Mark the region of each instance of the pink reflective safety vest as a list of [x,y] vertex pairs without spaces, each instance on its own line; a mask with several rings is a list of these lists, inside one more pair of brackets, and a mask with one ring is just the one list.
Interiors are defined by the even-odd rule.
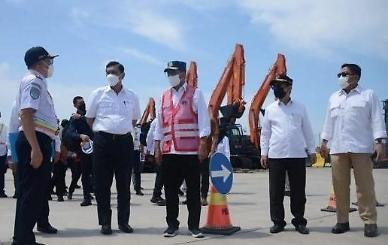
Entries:
[[162,151],[165,154],[171,152],[171,146],[173,141],[174,148],[177,153],[182,152],[194,152],[198,151],[199,143],[198,116],[192,109],[193,99],[195,88],[189,85],[187,85],[186,89],[179,102],[174,106],[173,104],[172,93],[171,89],[165,91],[162,97],[162,130],[164,137]]

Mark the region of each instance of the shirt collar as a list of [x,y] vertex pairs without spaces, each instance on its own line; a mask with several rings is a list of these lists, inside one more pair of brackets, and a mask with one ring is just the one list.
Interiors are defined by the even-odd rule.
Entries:
[[171,91],[176,92],[176,93],[181,91],[183,88],[183,92],[185,92],[187,88],[187,82],[186,82],[177,90],[172,87],[171,90]]
[[46,81],[46,78],[41,74],[37,71],[32,69],[29,69],[29,73],[36,76],[37,77],[43,81]]
[[293,104],[293,101],[291,97],[290,100],[287,104],[285,104],[279,99],[277,99],[277,103],[279,106],[282,105],[287,106]]
[[[356,86],[358,87],[356,87],[349,92],[349,94],[353,92],[353,91],[359,94],[361,93],[362,89],[362,87],[358,85]],[[342,88],[339,92],[339,96],[340,95],[346,94],[346,93]]]
[[[105,92],[107,92],[111,91],[116,94],[116,93],[108,84],[105,88]],[[125,93],[125,89],[123,85],[122,84],[122,88],[121,91],[117,94]]]

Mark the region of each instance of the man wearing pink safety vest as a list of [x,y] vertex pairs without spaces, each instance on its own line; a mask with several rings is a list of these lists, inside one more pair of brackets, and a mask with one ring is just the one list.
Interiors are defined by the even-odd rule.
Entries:
[[186,74],[186,63],[181,61],[171,61],[164,71],[168,78],[171,87],[163,93],[158,111],[158,121],[155,131],[155,158],[158,163],[161,163],[161,169],[162,177],[165,189],[167,218],[166,219],[168,227],[164,233],[165,237],[175,237],[179,228],[178,214],[179,212],[179,201],[178,192],[183,180],[185,180],[187,187],[187,205],[189,213],[188,222],[188,227],[193,237],[198,238],[204,237],[199,229],[199,224],[201,208],[200,197],[200,164],[206,158],[208,153],[206,144],[207,138],[210,134],[210,121],[204,97],[200,90],[189,85],[185,82]]

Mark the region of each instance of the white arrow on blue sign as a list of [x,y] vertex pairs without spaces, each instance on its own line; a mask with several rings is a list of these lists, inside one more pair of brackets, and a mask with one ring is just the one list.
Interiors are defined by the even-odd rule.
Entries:
[[211,160],[210,158],[209,168],[211,179],[212,182],[217,191],[222,194],[226,194],[230,192],[232,186],[233,180],[233,171],[232,166],[229,160],[224,154],[217,152],[216,153],[212,155]]

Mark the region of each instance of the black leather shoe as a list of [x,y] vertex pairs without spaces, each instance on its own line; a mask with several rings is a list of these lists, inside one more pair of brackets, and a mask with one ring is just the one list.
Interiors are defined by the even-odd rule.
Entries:
[[274,225],[270,228],[270,233],[278,233],[284,231],[284,226],[283,226],[276,224]]
[[309,229],[304,225],[297,225],[295,228],[295,230],[299,232],[301,234],[309,234]]
[[90,199],[84,199],[82,203],[81,202],[80,206],[88,206],[92,205],[92,203]]
[[102,225],[101,228],[100,232],[102,233],[100,234],[108,235],[112,234],[112,230],[110,225]]
[[140,196],[144,196],[144,194],[141,190],[137,190],[139,191],[136,191],[136,195]]
[[350,230],[349,223],[349,222],[345,223],[338,223],[332,228],[331,232],[334,234],[339,234],[344,233]]
[[127,233],[133,233],[133,229],[130,225],[126,224],[122,224],[124,225],[119,225],[119,228],[122,232]]
[[365,224],[364,229],[364,236],[367,237],[374,237],[378,236],[378,229],[376,224]]
[[57,199],[58,202],[63,202],[64,200],[63,196],[58,196]]
[[57,229],[52,226],[51,225],[51,224],[46,225],[48,226],[42,227],[38,226],[37,229],[40,232],[50,234],[55,234],[59,231]]

